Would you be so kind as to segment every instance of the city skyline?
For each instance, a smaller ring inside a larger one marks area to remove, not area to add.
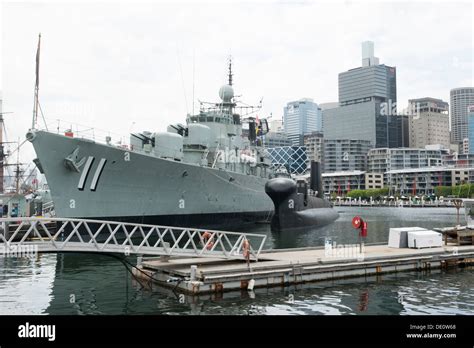
[[[411,99],[429,96],[449,101],[449,91],[453,88],[472,85],[472,34],[470,29],[472,4],[462,2],[455,6],[450,3],[394,3],[371,4],[364,2],[325,3],[309,2],[294,4],[258,2],[253,4],[233,2],[221,4],[122,4],[3,4],[2,88],[4,100],[4,111],[15,112],[5,120],[12,139],[23,138],[31,122],[33,103],[34,69],[38,32],[42,33],[40,100],[46,118],[59,119],[110,130],[126,136],[129,132],[146,129],[163,130],[169,123],[184,122],[186,113],[197,109],[197,100],[212,101],[218,100],[217,90],[226,80],[228,54],[234,58],[234,85],[237,93],[247,103],[256,105],[263,96],[263,109],[258,116],[280,118],[286,102],[307,97],[319,104],[338,100],[338,73],[361,66],[360,44],[364,41],[374,41],[378,56],[383,58],[383,63],[397,68],[398,100],[402,107]],[[396,26],[387,26],[387,18],[392,18]],[[193,94],[193,60],[194,64],[194,99]],[[173,19],[168,18],[167,13],[174,13]],[[225,17],[232,12],[232,20]],[[28,151],[33,156],[31,146]]]

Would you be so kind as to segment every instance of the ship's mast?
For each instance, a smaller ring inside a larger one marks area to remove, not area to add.
[[[2,109],[2,100],[0,96],[0,193],[4,193],[4,177],[5,179],[4,171],[5,167],[9,165],[7,164],[6,163],[6,159],[8,154],[5,153],[5,144],[7,144],[10,142],[4,142],[4,128],[5,128],[3,115],[6,114],[11,113],[13,112],[3,112]],[[5,132],[5,139],[8,140],[6,134]]]
[[[37,51],[36,58],[36,77],[34,93],[34,107],[33,112],[32,129],[34,129],[37,122],[39,106],[39,74],[40,54],[41,34],[39,34]]]
[[[229,60],[229,66],[228,81],[228,85],[231,86],[232,86],[232,76],[233,78],[232,69],[232,58],[230,55]]]
[[[17,160],[15,174],[15,183],[16,191],[17,195],[19,193],[20,183],[20,171],[19,154],[19,150],[17,153]],[[19,146],[19,141],[18,144]]]

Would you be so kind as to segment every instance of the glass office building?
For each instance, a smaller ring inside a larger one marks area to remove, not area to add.
[[[284,109],[284,113],[283,122],[284,130],[288,137],[291,141],[293,146],[302,146],[304,143],[304,135],[309,134],[315,131],[322,131],[322,112],[320,107],[311,99],[305,98],[300,100],[288,103]]]
[[[373,57],[373,43],[363,43],[363,66],[339,74],[339,107],[323,111],[323,131],[326,139],[344,139],[369,140],[373,147],[399,147],[408,146],[408,119],[397,114],[396,107],[397,98],[396,83],[396,68],[377,63],[379,58]],[[372,44],[372,50],[364,50],[364,45]],[[371,54],[371,56],[364,56],[364,54]]]

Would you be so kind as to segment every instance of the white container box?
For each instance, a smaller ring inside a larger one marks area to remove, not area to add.
[[[394,248],[408,248],[408,237],[407,233],[410,231],[426,231],[426,229],[419,227],[402,227],[400,228],[390,228],[389,233],[389,235],[388,246]]]
[[[414,231],[408,232],[408,244],[409,248],[420,248],[439,247],[443,247],[442,234],[431,230],[424,231]]]

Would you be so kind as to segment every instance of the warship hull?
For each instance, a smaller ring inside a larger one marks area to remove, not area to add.
[[[193,227],[216,227],[243,224],[268,219],[273,211],[273,204],[264,189],[266,178],[155,157],[144,152],[134,152],[125,148],[33,129],[26,135],[33,145],[37,155],[39,169],[45,174],[55,206],[56,216],[72,218],[103,219],[107,220]],[[73,153],[77,159],[73,166],[66,163]]]

